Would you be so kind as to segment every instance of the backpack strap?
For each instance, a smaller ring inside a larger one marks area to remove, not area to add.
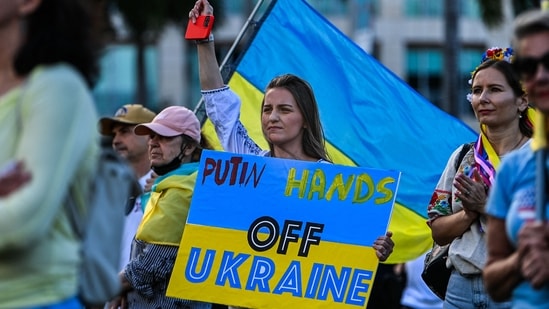
[[[64,206],[65,212],[70,224],[72,230],[78,239],[82,240],[84,236],[84,232],[85,220],[84,216],[79,209],[75,196],[74,188],[71,185],[64,200]]]
[[[456,173],[463,160],[468,151],[470,150],[474,143],[472,142],[470,143],[466,143],[462,145],[460,152],[455,162],[454,163]]]

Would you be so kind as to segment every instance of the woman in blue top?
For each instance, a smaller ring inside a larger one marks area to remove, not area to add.
[[[515,67],[528,94],[528,100],[536,106],[538,113],[536,120],[534,138],[531,147],[526,147],[510,155],[503,161],[487,203],[488,221],[488,261],[483,273],[488,292],[495,300],[511,299],[513,308],[527,309],[532,308],[549,308],[549,228],[547,224],[547,210],[543,223],[537,223],[535,202],[537,194],[549,194],[546,186],[543,193],[536,189],[536,156],[534,151],[547,144],[548,129],[547,115],[549,115],[549,11],[530,11],[516,18],[514,45],[517,55]],[[545,173],[547,176],[547,163],[545,158]],[[547,198],[544,207],[548,208]]]

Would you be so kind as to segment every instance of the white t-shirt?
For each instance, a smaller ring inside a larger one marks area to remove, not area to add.
[[[132,242],[143,215],[140,198],[136,198],[133,207],[129,213],[126,217],[124,226],[123,237],[121,247],[120,265],[120,269],[124,269],[130,259],[130,254]],[[151,177],[152,170],[146,174],[139,179],[139,182],[142,188],[144,188],[147,179]]]
[[[401,299],[401,305],[411,307],[409,308],[428,309],[442,309],[443,301],[436,296],[427,286],[421,277],[424,265],[425,253],[414,260],[410,261],[405,264],[407,276],[407,283]]]

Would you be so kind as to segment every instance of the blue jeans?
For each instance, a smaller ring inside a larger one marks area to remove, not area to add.
[[[450,277],[443,307],[445,309],[506,309],[511,308],[511,302],[496,303],[489,296],[484,288],[483,280],[481,275],[464,276],[460,275],[455,269],[452,272]]]
[[[76,296],[75,296],[57,303],[50,304],[46,305],[42,305],[33,307],[25,308],[28,309],[83,309],[84,307],[81,303]]]

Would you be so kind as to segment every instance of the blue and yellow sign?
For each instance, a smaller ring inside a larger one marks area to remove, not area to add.
[[[378,263],[373,244],[376,238],[385,234],[391,216],[401,172],[237,154],[205,150],[202,155],[190,211],[168,290],[168,296],[256,308],[356,308],[365,306],[370,293]]]

